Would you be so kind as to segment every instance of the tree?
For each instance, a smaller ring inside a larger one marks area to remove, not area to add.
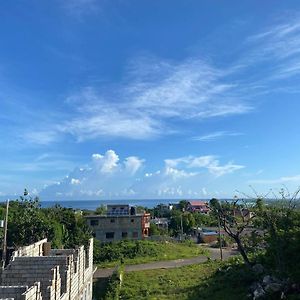
[[[46,209],[47,211],[47,215],[53,220],[58,222],[62,227],[62,233],[61,242],[64,247],[68,248],[72,248],[83,244],[86,245],[89,239],[92,235],[91,231],[87,225],[83,217],[79,214],[75,212],[70,208],[66,208],[58,205],[54,207]]]
[[[183,228],[183,232],[186,233],[190,233],[195,226],[196,224],[195,219],[193,214],[188,212],[183,212],[182,214]]]
[[[246,264],[250,266],[251,264],[249,259],[245,248],[242,241],[242,234],[247,227],[252,223],[255,214],[251,214],[250,210],[245,203],[241,204],[239,199],[236,199],[232,202],[228,202],[228,201],[220,203],[217,199],[213,198],[210,202],[210,208],[212,209],[212,213],[215,214],[220,221],[221,226],[230,237],[236,242],[238,249],[244,260]]]
[[[170,212],[169,207],[162,203],[160,203],[151,210],[149,210],[149,211],[153,217],[166,218],[170,217]]]
[[[177,236],[181,231],[181,214],[183,213],[178,210],[172,210],[171,212],[170,223],[169,228],[171,235]]]
[[[179,200],[178,207],[178,208],[180,211],[187,210],[187,207],[189,202],[186,200],[181,200],[180,202]]]
[[[265,237],[265,244],[266,253],[265,257],[267,258],[269,264],[282,275],[286,276],[290,276],[298,281],[300,280],[300,264],[299,260],[300,246],[300,211],[297,207],[299,204],[299,199],[298,197],[300,190],[299,188],[292,196],[286,189],[281,189],[280,193],[280,200],[274,195],[277,199],[277,201],[269,201],[268,205],[258,206],[260,208],[257,212],[257,221],[256,219],[257,226],[261,227],[266,232]]]
[[[17,247],[27,245],[36,242],[41,239],[46,238],[52,243],[54,247],[58,247],[73,248],[82,244],[86,245],[92,234],[83,217],[75,212],[71,209],[62,207],[58,205],[50,208],[41,208],[39,200],[37,197],[32,199],[29,195],[25,197],[21,196],[19,200],[11,201],[10,206],[8,220],[8,245],[10,246]]]
[[[47,237],[51,240],[54,236],[55,230],[53,224],[45,215],[41,210],[38,197],[33,199],[30,197],[26,198],[24,197],[20,197],[20,200],[12,201],[10,205],[8,221],[8,245],[13,246],[19,246],[28,244],[33,243],[39,240]]]
[[[215,215],[211,214],[207,215],[200,212],[194,212],[193,215],[195,219],[196,226],[200,227],[203,226],[216,226],[218,225],[218,221]]]
[[[196,225],[194,214],[189,212],[177,210],[172,210],[171,215],[169,228],[171,233],[176,236],[177,235],[183,231],[183,233],[190,233],[192,230]]]
[[[95,213],[98,215],[104,215],[107,211],[107,209],[105,205],[101,204],[98,208],[97,206]]]

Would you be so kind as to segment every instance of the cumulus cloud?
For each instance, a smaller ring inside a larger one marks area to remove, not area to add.
[[[86,198],[101,197],[105,196],[106,197],[116,196],[118,194],[125,196],[125,191],[127,191],[129,195],[133,195],[133,190],[129,188],[134,179],[134,175],[142,169],[144,160],[136,156],[130,156],[121,161],[118,154],[113,150],[107,150],[104,154],[98,153],[91,154],[91,160],[89,164],[83,167],[75,168],[70,174],[60,181],[47,187],[40,193],[47,198],[54,194],[57,197]]]
[[[103,173],[110,173],[117,169],[118,168],[119,156],[113,150],[109,150],[104,154],[106,155],[97,154],[97,153],[92,155],[92,158],[95,164],[99,170]]]
[[[245,166],[237,165],[230,162],[222,164],[213,155],[201,156],[189,156],[172,159],[166,159],[162,168],[153,172],[144,172],[145,167],[145,160],[136,156],[132,156],[122,159],[119,156],[114,150],[108,150],[104,154],[98,153],[92,154],[90,163],[84,167],[76,168],[67,176],[62,180],[45,188],[41,193],[42,196],[47,198],[51,196],[62,198],[74,198],[78,199],[93,198],[126,198],[137,197],[142,198],[171,197],[185,197],[207,196],[206,188],[198,188],[199,180],[203,183],[208,180],[215,180],[220,177],[238,170]]]
[[[124,162],[125,168],[130,174],[135,174],[142,166],[144,162],[144,160],[139,158],[136,156],[129,156],[131,157],[127,157]]]
[[[185,170],[181,170],[177,169],[167,166],[166,167],[164,171],[164,175],[167,176],[169,176],[175,179],[184,178],[186,178],[197,175],[197,173],[195,172],[186,172]]]

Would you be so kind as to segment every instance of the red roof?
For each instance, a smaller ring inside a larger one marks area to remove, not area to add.
[[[207,206],[208,204],[208,202],[204,201],[199,201],[195,200],[197,201],[189,201],[190,205],[193,206]]]

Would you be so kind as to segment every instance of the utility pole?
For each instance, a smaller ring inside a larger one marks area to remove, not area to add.
[[[223,259],[222,244],[221,231],[220,220],[220,216],[218,216],[218,220],[219,234],[219,240],[220,254],[220,258],[222,262]]]
[[[7,233],[8,217],[9,202],[9,198],[6,203],[6,213],[4,225],[4,235],[3,242],[2,259],[2,270],[4,269],[6,260],[7,246]]]

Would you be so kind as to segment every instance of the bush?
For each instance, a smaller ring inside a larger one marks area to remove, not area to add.
[[[159,250],[157,246],[157,243],[149,241],[123,241],[115,243],[111,243],[101,244],[97,241],[95,241],[94,256],[95,263],[105,262],[109,262],[128,258],[129,259],[133,259],[137,257],[147,256],[154,257],[159,254]]]
[[[121,286],[121,280],[123,275],[124,269],[123,271],[123,266],[119,266],[110,278],[108,284],[106,291],[106,294],[104,298],[106,300],[118,300],[119,298]]]

